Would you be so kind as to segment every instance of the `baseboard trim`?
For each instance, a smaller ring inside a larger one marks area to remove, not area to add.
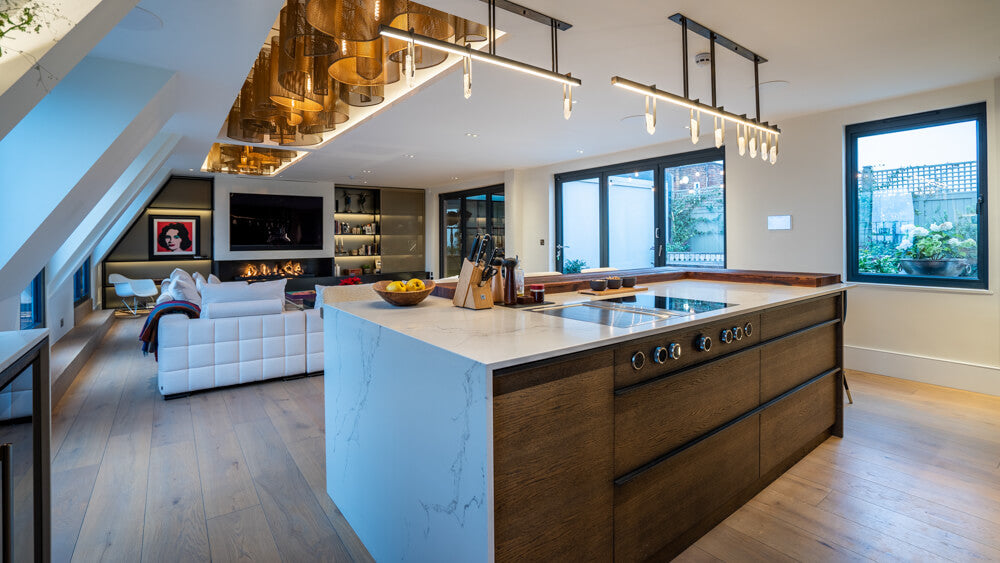
[[[902,353],[857,346],[844,345],[844,364],[846,368],[899,378],[992,395],[1000,396],[1000,367]]]

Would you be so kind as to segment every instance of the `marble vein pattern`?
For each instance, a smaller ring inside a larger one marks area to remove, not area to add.
[[[492,426],[490,372],[483,364],[428,345],[401,333],[327,306],[324,312],[327,491],[377,561],[487,561],[491,539],[487,481],[492,478],[489,464]]]

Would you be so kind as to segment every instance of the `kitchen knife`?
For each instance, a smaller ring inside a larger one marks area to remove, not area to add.
[[[489,248],[489,245],[492,238],[490,234],[487,233],[482,236],[480,243],[479,250],[474,263],[478,264],[485,259],[485,254]]]
[[[471,263],[475,264],[479,253],[481,242],[481,235],[477,234],[471,246],[471,251],[468,258]]]

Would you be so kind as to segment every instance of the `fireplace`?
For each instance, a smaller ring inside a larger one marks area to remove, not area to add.
[[[286,278],[290,280],[304,278],[327,277],[332,276],[332,259],[312,258],[286,258],[276,259],[263,259],[223,261],[216,262],[216,275],[223,281],[239,281],[258,282]]]

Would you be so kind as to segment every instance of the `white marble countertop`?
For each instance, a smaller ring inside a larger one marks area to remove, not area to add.
[[[0,332],[0,372],[6,369],[20,358],[25,353],[40,342],[48,333],[48,329],[31,329],[33,330],[15,331],[4,331]]]
[[[720,310],[672,318],[628,328],[620,328],[537,313],[527,309],[515,309],[499,306],[486,310],[469,310],[453,306],[451,300],[431,296],[415,307],[396,307],[382,301],[345,302],[325,305],[440,348],[497,369],[598,347],[710,320],[743,314],[775,305],[784,304],[841,291],[851,286],[841,283],[817,288],[688,280],[639,284],[650,289],[647,294],[730,303],[735,305]],[[546,300],[560,304],[591,300],[596,298],[574,292],[547,294]]]

